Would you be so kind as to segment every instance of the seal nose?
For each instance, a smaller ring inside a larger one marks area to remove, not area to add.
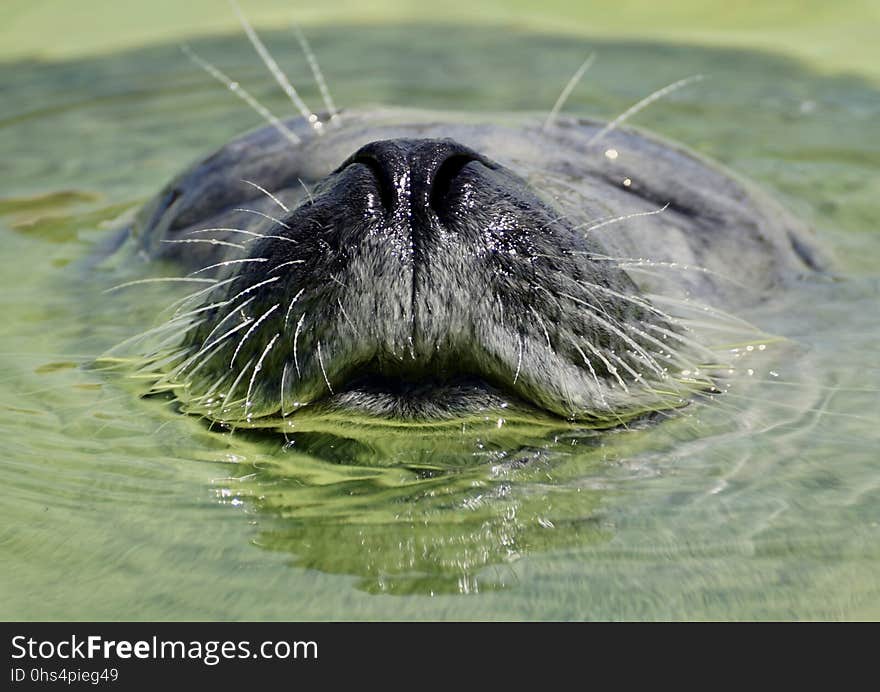
[[[494,165],[478,153],[451,139],[392,139],[372,142],[362,147],[341,166],[340,170],[354,164],[361,164],[371,171],[376,181],[381,202],[389,216],[416,217],[424,215],[430,210],[439,215],[444,211],[453,183],[466,165],[476,161],[492,169]]]

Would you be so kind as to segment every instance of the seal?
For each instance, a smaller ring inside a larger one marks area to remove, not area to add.
[[[468,122],[460,115],[381,109],[346,112],[341,124],[318,135],[303,118],[285,124],[301,141],[295,145],[272,125],[236,139],[182,174],[141,210],[131,234],[143,256],[182,263],[196,277],[210,281],[171,322],[186,329],[176,361],[164,364],[163,384],[173,388],[190,409],[222,423],[273,424],[306,408],[357,410],[376,416],[427,420],[522,404],[594,425],[614,425],[644,413],[680,404],[687,393],[712,385],[710,379],[676,377],[675,372],[706,370],[706,349],[690,337],[663,297],[696,296],[705,305],[726,309],[762,299],[798,275],[819,266],[804,226],[749,185],[681,148],[631,130],[615,130],[598,139],[603,124],[566,118],[545,131],[540,122]],[[694,266],[700,270],[640,273],[643,267]],[[736,282],[725,279],[735,266]]]
[[[183,300],[159,333],[173,335],[143,358],[157,378],[156,389],[172,390],[185,410],[229,426],[285,428],[305,413],[362,415],[378,420],[435,421],[502,411],[551,416],[594,427],[613,427],[644,415],[681,406],[697,393],[718,390],[717,372],[729,367],[693,329],[694,317],[734,326],[728,311],[767,299],[799,276],[821,267],[818,251],[806,227],[752,185],[682,147],[627,127],[583,119],[505,114],[486,116],[381,108],[314,113],[282,121],[270,116],[270,125],[237,138],[182,173],[141,209],[128,234],[143,259],[171,261],[190,273],[181,280],[208,284]]]

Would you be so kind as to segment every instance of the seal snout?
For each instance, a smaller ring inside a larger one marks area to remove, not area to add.
[[[382,139],[361,146],[316,186],[307,200],[279,216],[251,212],[255,224],[239,231],[249,237],[248,256],[234,259],[220,276],[223,292],[201,313],[204,323],[185,337],[190,355],[179,373],[191,393],[203,392],[198,408],[210,417],[230,421],[287,416],[304,407],[314,405],[403,418],[442,418],[520,403],[570,418],[608,417],[639,383],[645,371],[662,372],[657,359],[647,351],[659,342],[643,329],[658,318],[643,300],[629,297],[636,289],[623,272],[591,259],[592,245],[518,175],[453,139]]]
[[[352,166],[363,166],[373,175],[381,203],[389,217],[407,217],[414,222],[422,221],[426,215],[432,212],[438,215],[448,213],[448,204],[452,186],[464,167],[475,161],[489,168],[496,167],[480,154],[451,139],[393,139],[372,142],[364,146],[343,163],[337,172]]]

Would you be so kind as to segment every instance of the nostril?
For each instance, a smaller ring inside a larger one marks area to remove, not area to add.
[[[375,179],[382,207],[389,213],[394,203],[394,193],[393,195],[394,182],[386,166],[374,157],[368,154],[359,154],[351,158],[345,165],[360,164],[369,169]]]
[[[439,166],[432,180],[429,198],[429,205],[436,213],[440,213],[444,208],[444,204],[449,196],[452,184],[467,164],[480,159],[470,153],[461,153],[450,156]]]
[[[394,139],[376,141],[364,145],[338,168],[337,172],[356,164],[362,165],[361,174],[369,173],[375,183],[378,194],[377,203],[381,203],[386,213],[404,216],[425,213],[430,209],[440,216],[448,212],[449,199],[455,188],[456,181],[469,163],[477,161],[488,168],[494,168],[494,164],[476,152],[450,139]]]

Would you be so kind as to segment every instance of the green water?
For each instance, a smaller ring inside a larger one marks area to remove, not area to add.
[[[97,353],[151,324],[158,309],[180,295],[157,285],[106,297],[103,288],[144,275],[145,268],[86,264],[115,219],[135,208],[189,161],[259,123],[256,116],[184,59],[173,42],[50,63],[21,59],[0,64],[0,231],[3,241],[0,401],[2,516],[0,523],[0,617],[7,619],[880,618],[880,462],[877,361],[880,240],[880,95],[867,76],[822,74],[781,55],[646,42],[568,38],[504,29],[401,25],[387,28],[339,26],[308,31],[338,103],[383,103],[477,111],[547,110],[586,53],[596,49],[600,59],[570,100],[567,111],[610,118],[658,87],[697,72],[711,77],[641,113],[635,123],[678,140],[755,179],[816,227],[823,244],[836,254],[834,278],[806,281],[798,291],[742,316],[788,341],[742,358],[754,371],[723,397],[658,424],[599,435],[564,427],[506,431],[488,422],[441,435],[358,430],[339,422],[293,439],[215,432],[161,398],[140,399],[139,384],[89,368]],[[190,42],[279,113],[287,106],[239,33]],[[307,68],[286,31],[264,36],[296,84],[309,84]],[[306,85],[304,96],[317,104],[317,91]]]

